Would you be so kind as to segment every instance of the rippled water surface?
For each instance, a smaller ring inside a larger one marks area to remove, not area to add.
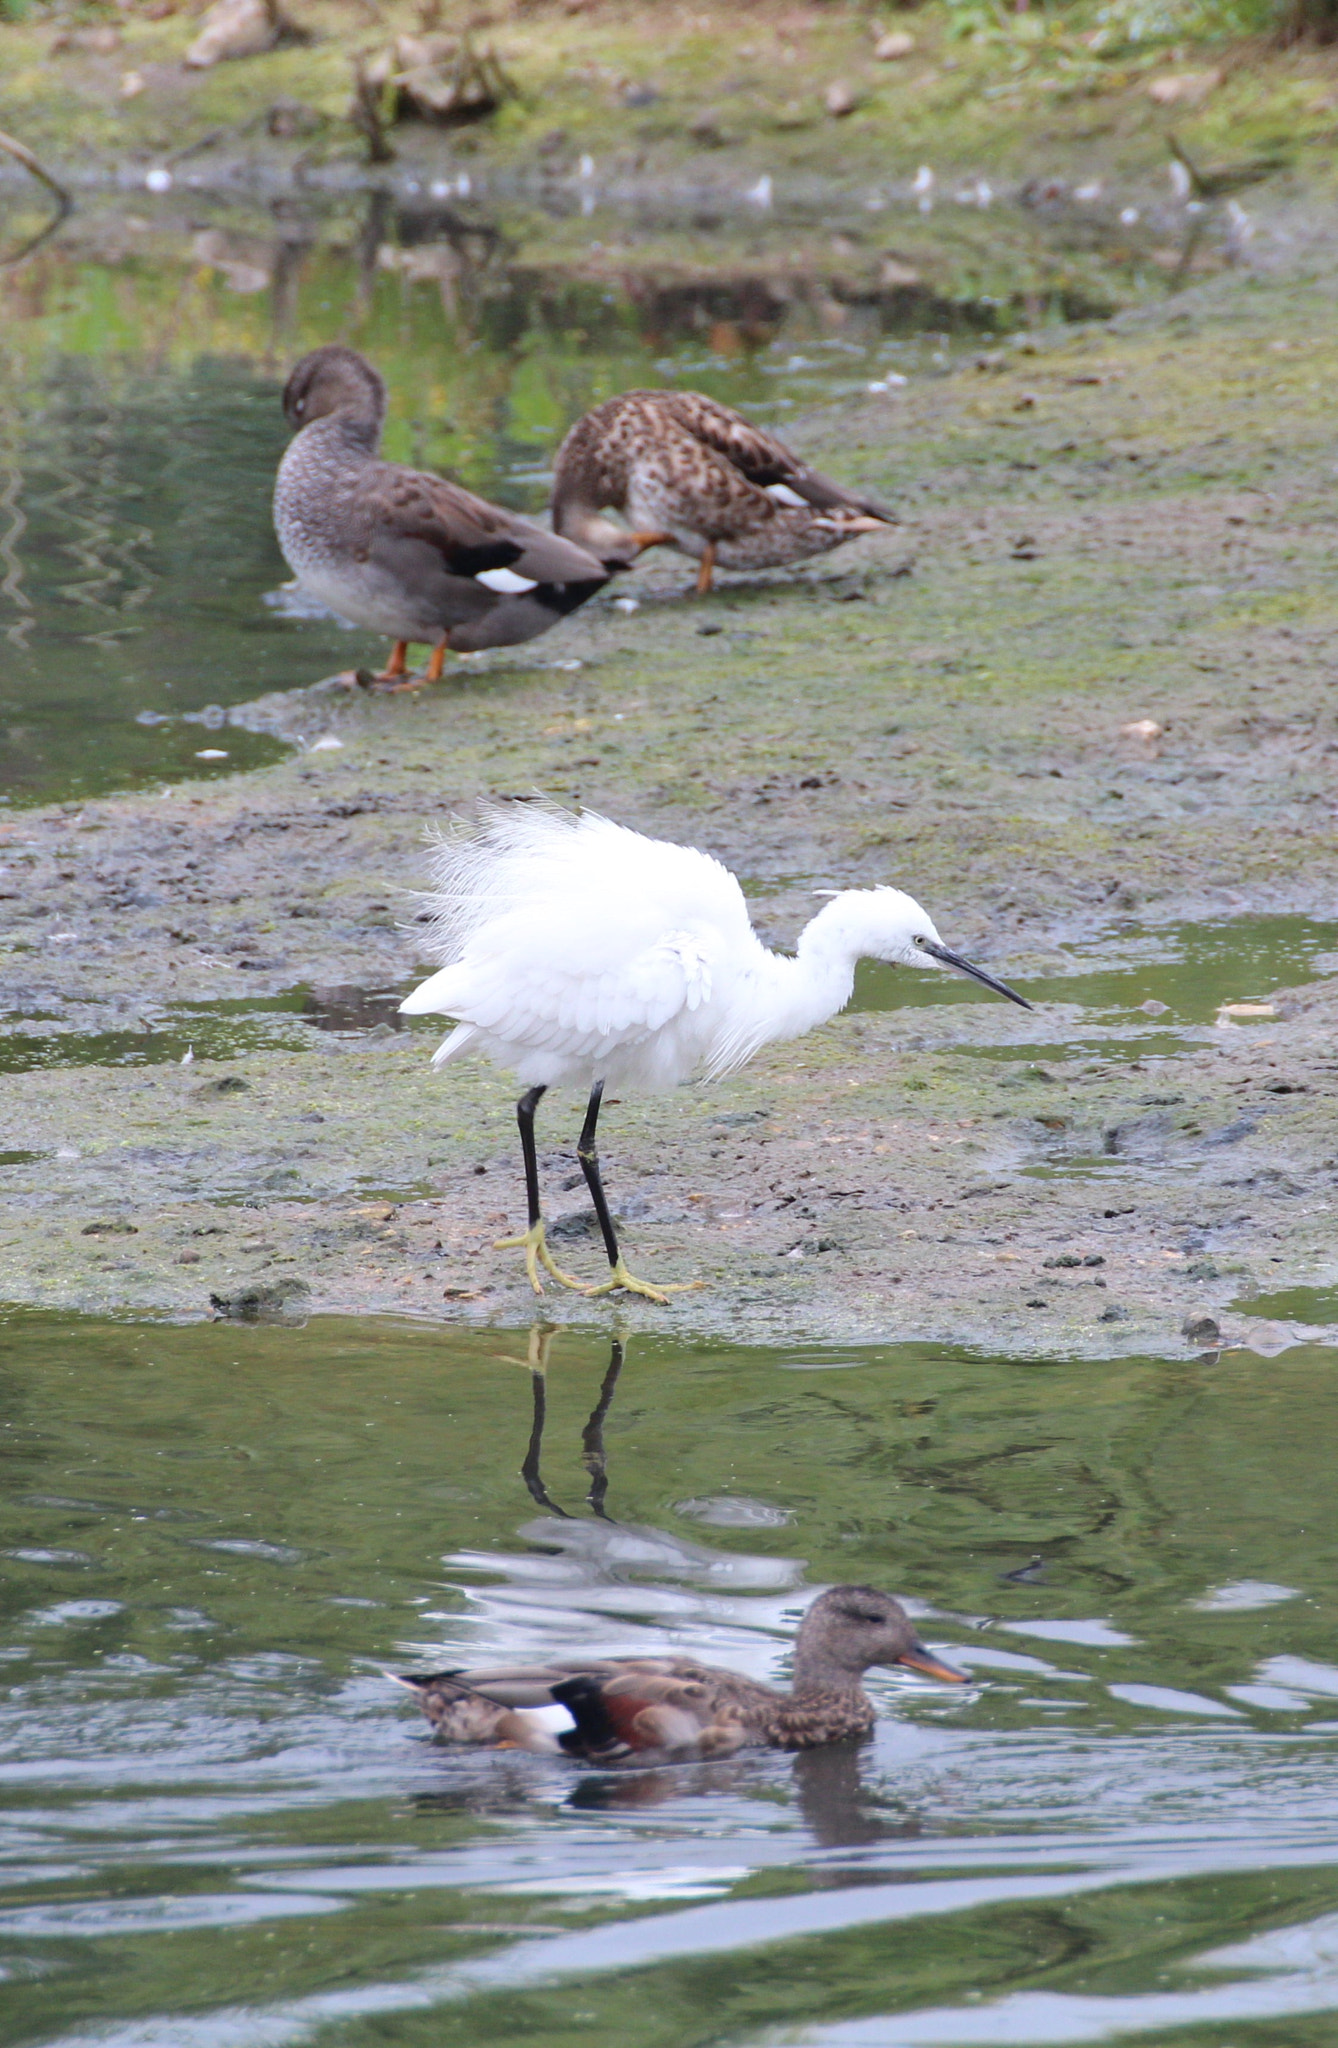
[[[1214,2043],[1216,2048],[1320,2048],[1338,2026],[1338,1629],[1330,1507],[1338,1377],[1323,1347],[1163,1361],[1026,1364],[915,1346],[761,1352],[611,1331],[483,1331],[323,1319],[304,1328],[152,1327],[16,1314],[3,1325],[4,1783],[0,1916],[6,2041],[268,2048],[281,2044],[563,2044],[606,2034],[640,2048],[730,2044]],[[881,1721],[869,1744],[650,1771],[598,1772],[543,1758],[437,1750],[381,1671],[545,1651],[682,1649],[776,1676],[805,1600],[836,1579],[868,1579],[908,1595],[927,1638],[974,1674],[967,1692],[875,1674]]]

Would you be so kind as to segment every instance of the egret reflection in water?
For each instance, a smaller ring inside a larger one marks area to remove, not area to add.
[[[543,1480],[540,1464],[547,1414],[547,1376],[552,1346],[558,1330],[555,1326],[538,1322],[530,1329],[527,1356],[523,1361],[506,1354],[507,1361],[525,1366],[530,1373],[532,1397],[531,1431],[520,1472],[535,1503],[568,1520],[569,1512],[553,1500]],[[596,1517],[608,1519],[605,1503],[609,1483],[603,1430],[626,1358],[625,1341],[616,1335],[611,1341],[610,1357],[597,1400],[581,1433],[582,1460],[590,1480],[587,1502]]]

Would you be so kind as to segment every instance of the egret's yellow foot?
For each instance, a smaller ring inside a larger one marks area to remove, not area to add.
[[[589,1295],[598,1297],[620,1289],[640,1295],[661,1305],[667,1305],[669,1296],[672,1292],[693,1291],[706,1284],[699,1281],[688,1283],[668,1284],[661,1288],[632,1275],[620,1256],[607,1281],[583,1290]]]
[[[538,1271],[540,1265],[559,1283],[576,1291],[589,1292],[587,1284],[563,1271],[557,1264],[547,1247],[545,1223],[541,1219],[522,1234],[495,1241],[494,1249],[522,1248],[525,1252],[526,1270],[535,1294],[542,1295],[545,1290]]]

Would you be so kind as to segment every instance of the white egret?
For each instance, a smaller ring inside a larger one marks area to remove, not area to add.
[[[559,1282],[593,1295],[624,1289],[664,1302],[667,1292],[631,1275],[622,1259],[599,1171],[595,1129],[605,1087],[651,1091],[739,1070],[765,1043],[800,1036],[837,1013],[851,997],[856,964],[863,956],[910,966],[936,965],[960,972],[1026,1008],[1024,997],[945,946],[929,916],[910,896],[888,886],[837,893],[803,930],[793,958],[769,951],[754,932],[740,884],[722,864],[696,849],[644,836],[591,811],[575,815],[542,800],[485,805],[477,824],[444,834],[434,847],[429,951],[445,963],[399,1005],[403,1014],[441,1014],[458,1021],[433,1057],[435,1067],[475,1050],[514,1072],[524,1087],[517,1110],[526,1182],[529,1227],[498,1245],[523,1247],[531,1285],[541,1294],[540,1266]],[[577,1150],[612,1269],[608,1281],[590,1288],[560,1270],[548,1249],[540,1201],[534,1130],[536,1107],[550,1086],[576,1083],[590,1092]]]

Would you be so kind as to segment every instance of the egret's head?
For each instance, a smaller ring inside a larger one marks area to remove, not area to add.
[[[831,908],[843,924],[848,916],[854,926],[848,935],[862,955],[895,964],[949,969],[973,979],[1020,1006],[1030,1009],[1031,1005],[1006,984],[945,945],[928,913],[912,897],[897,889],[885,887],[870,891],[847,892],[837,897]]]
[[[290,375],[283,394],[283,410],[292,427],[300,429],[315,420],[337,412],[343,413],[374,439],[379,434],[386,410],[386,388],[378,372],[356,351],[336,343],[315,349],[299,361]]]
[[[930,948],[943,950],[943,943],[932,920],[922,906],[906,893],[891,887],[881,887],[869,892],[859,892],[867,905],[869,918],[868,951],[870,956],[893,964],[922,966],[936,959]]]

